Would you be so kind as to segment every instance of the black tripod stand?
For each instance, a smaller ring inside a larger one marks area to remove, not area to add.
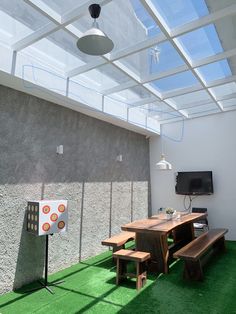
[[[48,255],[49,239],[49,235],[46,235],[46,239],[45,254],[45,272],[44,281],[38,280],[41,286],[30,290],[25,292],[31,292],[39,290],[43,288],[45,288],[52,294],[54,294],[54,291],[48,286],[55,286],[59,284],[64,282],[64,280],[62,280],[50,283],[48,281]]]

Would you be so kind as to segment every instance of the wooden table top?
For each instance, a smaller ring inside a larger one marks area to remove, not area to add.
[[[171,220],[167,220],[165,214],[156,215],[149,218],[132,222],[121,226],[121,229],[125,231],[138,232],[136,233],[147,232],[167,233],[169,232],[177,227],[187,223],[194,222],[201,219],[205,218],[207,215],[206,213],[191,213],[189,214],[184,214],[186,215],[181,214],[180,218],[174,218]]]

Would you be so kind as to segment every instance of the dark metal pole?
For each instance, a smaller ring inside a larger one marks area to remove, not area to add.
[[[47,286],[48,282],[48,249],[49,237],[50,236],[46,235],[46,241],[45,256],[45,277],[44,282],[45,280],[45,286]]]

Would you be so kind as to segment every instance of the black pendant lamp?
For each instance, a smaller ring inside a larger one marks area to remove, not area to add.
[[[98,24],[96,20],[100,15],[101,10],[101,6],[98,4],[93,4],[89,6],[89,11],[91,16],[94,20],[92,27],[92,28],[85,32],[81,38],[77,41],[77,46],[79,50],[86,54],[97,56],[103,55],[108,53],[113,49],[114,45],[113,41],[102,31],[99,28]]]

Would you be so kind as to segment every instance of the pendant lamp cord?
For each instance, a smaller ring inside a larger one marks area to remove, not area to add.
[[[163,155],[163,142],[162,129],[163,127],[161,123],[160,126],[160,132],[161,146],[161,155]]]

